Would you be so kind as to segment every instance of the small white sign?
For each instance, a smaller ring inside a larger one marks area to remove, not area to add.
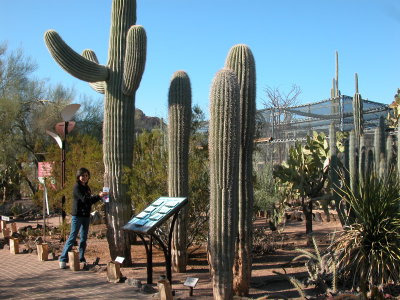
[[[193,288],[195,287],[199,279],[200,278],[188,277],[187,278],[184,283],[184,287],[185,286]]]
[[[6,216],[1,216],[1,220],[6,221],[10,221],[10,217]]]
[[[115,262],[117,262],[121,264],[122,264],[125,258],[123,257],[117,256],[115,260]]]
[[[110,202],[109,201],[109,196],[107,195],[103,197],[103,201],[106,203]],[[109,189],[111,188],[108,187],[103,187],[103,192],[105,192],[109,193]]]

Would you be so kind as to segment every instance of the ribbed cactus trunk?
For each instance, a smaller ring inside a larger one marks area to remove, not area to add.
[[[168,134],[169,140],[168,147],[169,151],[168,180],[168,191],[170,197],[189,197],[188,193],[189,189],[188,184],[189,179],[188,168],[189,144],[191,117],[191,89],[190,80],[187,74],[183,71],[178,71],[174,73],[170,84],[168,101],[169,121],[169,127]],[[189,208],[187,204],[181,211],[176,221],[173,233],[172,248],[172,265],[175,272],[185,272],[187,263],[187,234],[188,212]]]
[[[224,69],[217,73],[213,81],[210,96],[209,150],[210,162],[210,221],[209,252],[213,286],[214,299],[233,299],[233,267],[235,252],[235,240],[237,232],[238,183],[239,143],[239,116],[240,94],[237,76],[232,70]]]
[[[379,126],[375,128],[374,137],[374,156],[375,170],[376,174],[383,175],[385,172],[386,166],[385,168],[386,156],[386,149],[385,151],[386,144],[385,125],[383,117],[380,117],[379,122]]]
[[[341,204],[341,198],[338,192],[340,185],[338,170],[338,159],[336,141],[336,132],[334,123],[331,123],[329,130],[329,140],[330,158],[330,162],[329,177],[331,186],[330,187],[332,195],[334,200],[337,213],[341,223],[343,226],[345,223],[345,213],[344,208]]]
[[[360,138],[359,155],[358,173],[359,175],[359,184],[361,184],[364,182],[366,174],[366,168],[367,156],[367,152],[365,144],[365,137],[363,134]]]
[[[106,208],[107,235],[112,260],[119,256],[125,257],[124,264],[127,265],[131,264],[130,244],[130,234],[120,229],[129,221],[132,215],[131,200],[127,194],[128,186],[122,183],[123,167],[132,167],[133,160],[134,128],[135,94],[140,82],[144,69],[146,57],[146,35],[142,26],[134,26],[136,19],[136,0],[112,0],[112,15],[107,65],[100,65],[94,52],[86,49],[81,56],[72,50],[60,37],[55,31],[51,30],[45,33],[45,42],[51,54],[58,64],[70,74],[82,80],[89,82],[94,89],[100,93],[105,94],[104,107],[103,142],[103,151],[105,168],[104,185],[110,187],[110,201]]]
[[[360,141],[360,136],[363,135],[363,104],[361,95],[359,94],[358,85],[358,76],[356,72],[355,77],[355,87],[356,91],[353,100],[353,111],[354,125],[354,129],[356,141],[356,147],[359,148]]]
[[[357,191],[358,185],[358,162],[357,158],[358,158],[357,152],[356,141],[356,137],[354,131],[350,131],[349,142],[349,153],[350,151],[349,158],[349,171],[350,183],[350,187],[353,192]]]
[[[253,144],[255,128],[256,96],[256,74],[254,57],[248,46],[240,44],[232,47],[227,57],[225,67],[234,71],[238,79],[240,90],[240,138],[239,161],[239,175],[238,214],[238,237],[236,241],[236,253],[234,267],[234,291],[236,295],[243,296],[248,295],[251,278],[252,258],[252,249],[253,207],[254,203],[253,188],[253,164],[252,160],[253,150]]]

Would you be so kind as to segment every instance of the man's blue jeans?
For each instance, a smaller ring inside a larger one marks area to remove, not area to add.
[[[71,231],[67,240],[65,244],[61,255],[59,259],[60,262],[68,262],[68,253],[72,248],[76,240],[79,230],[80,232],[79,257],[81,262],[85,262],[84,252],[85,252],[88,233],[90,221],[90,217],[82,217],[72,216],[71,221]]]

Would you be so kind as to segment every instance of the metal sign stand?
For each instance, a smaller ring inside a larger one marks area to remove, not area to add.
[[[166,276],[169,281],[172,282],[172,273],[171,252],[172,236],[177,217],[181,209],[188,203],[187,198],[161,197],[146,208],[143,212],[139,214],[123,227],[124,230],[133,230],[142,241],[146,251],[147,265],[147,284],[152,284],[153,271],[152,252],[152,247],[155,240],[159,244],[163,251],[166,263]],[[169,228],[167,246],[155,232],[156,229],[171,217],[172,215],[173,217]],[[177,203],[169,209],[168,206],[172,202]],[[144,236],[148,236],[148,241],[147,243]]]

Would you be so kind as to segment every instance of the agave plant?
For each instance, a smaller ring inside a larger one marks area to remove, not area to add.
[[[399,182],[395,172],[389,172],[387,176],[382,177],[373,172],[361,182],[356,191],[346,186],[339,191],[354,212],[354,222],[346,228],[332,246],[336,256],[338,272],[346,279],[352,279],[352,286],[360,289],[361,293],[366,297],[368,289],[373,290],[378,286],[384,285],[390,281],[399,282],[400,278],[400,235]]]
[[[306,286],[310,285],[314,285],[316,290],[325,294],[329,292],[333,293],[337,292],[336,268],[335,257],[331,251],[327,251],[322,254],[319,248],[313,235],[312,240],[314,248],[314,252],[309,251],[302,249],[296,249],[300,254],[291,261],[297,261],[305,258],[305,265],[307,269],[308,277],[305,282]]]

